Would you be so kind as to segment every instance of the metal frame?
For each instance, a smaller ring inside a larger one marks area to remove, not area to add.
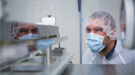
[[[135,15],[134,8],[134,4],[133,0],[123,0],[125,6],[125,10],[126,22],[126,35],[125,44],[123,46],[126,48],[133,49],[134,39],[135,38],[134,35],[135,23],[134,22],[135,18],[133,17],[135,16],[134,13]],[[122,5],[121,3],[121,7],[122,9]]]
[[[44,51],[43,58],[44,61],[43,61],[43,64],[45,64],[45,61],[47,62],[47,65],[50,65],[52,61],[51,60],[52,60],[52,57],[51,56],[52,56],[52,50],[50,45],[50,49],[49,48],[47,48],[43,50]],[[57,44],[66,40],[69,38],[67,36],[64,36],[65,37],[53,38],[55,42],[54,43],[53,45],[55,44]],[[12,63],[15,63],[19,61],[15,59],[14,61],[11,62],[10,61],[7,61],[9,63],[5,64],[5,66],[3,66],[0,70],[5,69],[3,67],[7,66],[6,67],[8,67],[12,65]],[[47,55],[47,60],[45,60],[45,51],[46,51],[46,55]],[[24,59],[27,58],[28,56],[25,56],[23,57]],[[14,46],[19,43],[17,43],[12,46]],[[17,59],[22,59],[22,58],[17,58]],[[28,41],[26,41],[27,43]],[[20,60],[19,62],[21,62]],[[10,63],[9,62],[10,62]]]

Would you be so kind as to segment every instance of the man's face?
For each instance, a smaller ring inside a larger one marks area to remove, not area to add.
[[[34,34],[38,34],[39,33],[38,28],[32,25],[27,25],[22,23],[23,24],[19,24],[23,26],[18,30],[18,31],[16,39],[18,39],[18,37],[19,37],[30,34],[30,33]]]
[[[88,25],[86,28],[87,33],[93,33],[98,35],[105,36],[102,44],[105,46],[110,40],[110,37],[105,35],[107,35],[107,34],[102,27],[94,25]]]

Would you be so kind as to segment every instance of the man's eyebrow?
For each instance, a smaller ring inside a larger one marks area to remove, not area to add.
[[[102,27],[95,27],[93,28],[97,28],[104,29]]]

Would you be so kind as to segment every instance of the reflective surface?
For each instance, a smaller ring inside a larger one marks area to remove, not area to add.
[[[36,39],[38,39],[40,36],[41,25],[39,25],[32,23],[21,22],[13,21],[6,21],[2,20],[1,23],[1,29],[2,27],[1,33],[2,37],[1,40],[3,41],[10,42],[14,40],[19,40],[17,41],[21,40]]]
[[[41,64],[42,60],[40,57],[42,56],[35,56],[31,58],[31,57],[27,59],[30,59],[30,61],[20,62],[14,64],[13,69],[15,70],[10,69],[7,71],[3,71],[2,70],[1,75],[61,75],[61,74],[64,70],[68,64],[69,62],[70,61],[71,61],[74,55],[74,52],[68,51],[64,53],[57,53],[57,56],[56,54],[51,57],[53,57],[53,61],[52,64],[48,65],[43,65]],[[30,69],[32,68],[35,70],[33,71],[28,70],[30,71],[27,70]],[[37,70],[38,69],[40,70]],[[38,71],[35,71],[36,70]]]
[[[29,56],[29,52],[31,51],[29,51],[27,43],[24,43],[20,44],[13,44],[9,46],[2,46],[1,50],[0,51],[1,55],[0,64],[1,66],[0,67],[2,67],[15,61],[23,58]]]
[[[86,65],[82,64],[84,65],[79,65],[75,64],[77,65],[68,65],[66,69],[65,70],[62,75],[134,75],[135,74],[134,71],[135,73],[135,68],[134,64],[126,65],[119,64],[115,65],[104,65],[103,64],[95,65],[97,64],[93,65],[95,64],[91,65],[86,64],[88,65],[84,64]]]

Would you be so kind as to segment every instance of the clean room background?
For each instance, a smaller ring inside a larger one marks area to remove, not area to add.
[[[10,20],[26,22],[34,23],[41,22],[43,17],[47,17],[47,15],[51,15],[51,16],[56,18],[56,25],[60,27],[59,28],[60,36],[68,36],[69,39],[66,41],[61,43],[61,46],[67,48],[67,51],[74,51],[75,53],[74,59],[73,63],[75,64],[79,64],[80,62],[80,48],[79,46],[80,42],[79,37],[80,39],[79,30],[79,18],[78,5],[77,0],[3,0],[5,1],[7,5],[5,8],[5,12],[7,13],[7,17],[6,18]],[[82,56],[87,48],[88,48],[85,42],[86,38],[85,27],[85,22],[88,15],[95,11],[100,11],[98,10],[106,11],[111,14],[114,18],[116,22],[117,25],[119,25],[119,20],[120,6],[121,0],[82,0],[82,20],[83,18],[82,25]]]

